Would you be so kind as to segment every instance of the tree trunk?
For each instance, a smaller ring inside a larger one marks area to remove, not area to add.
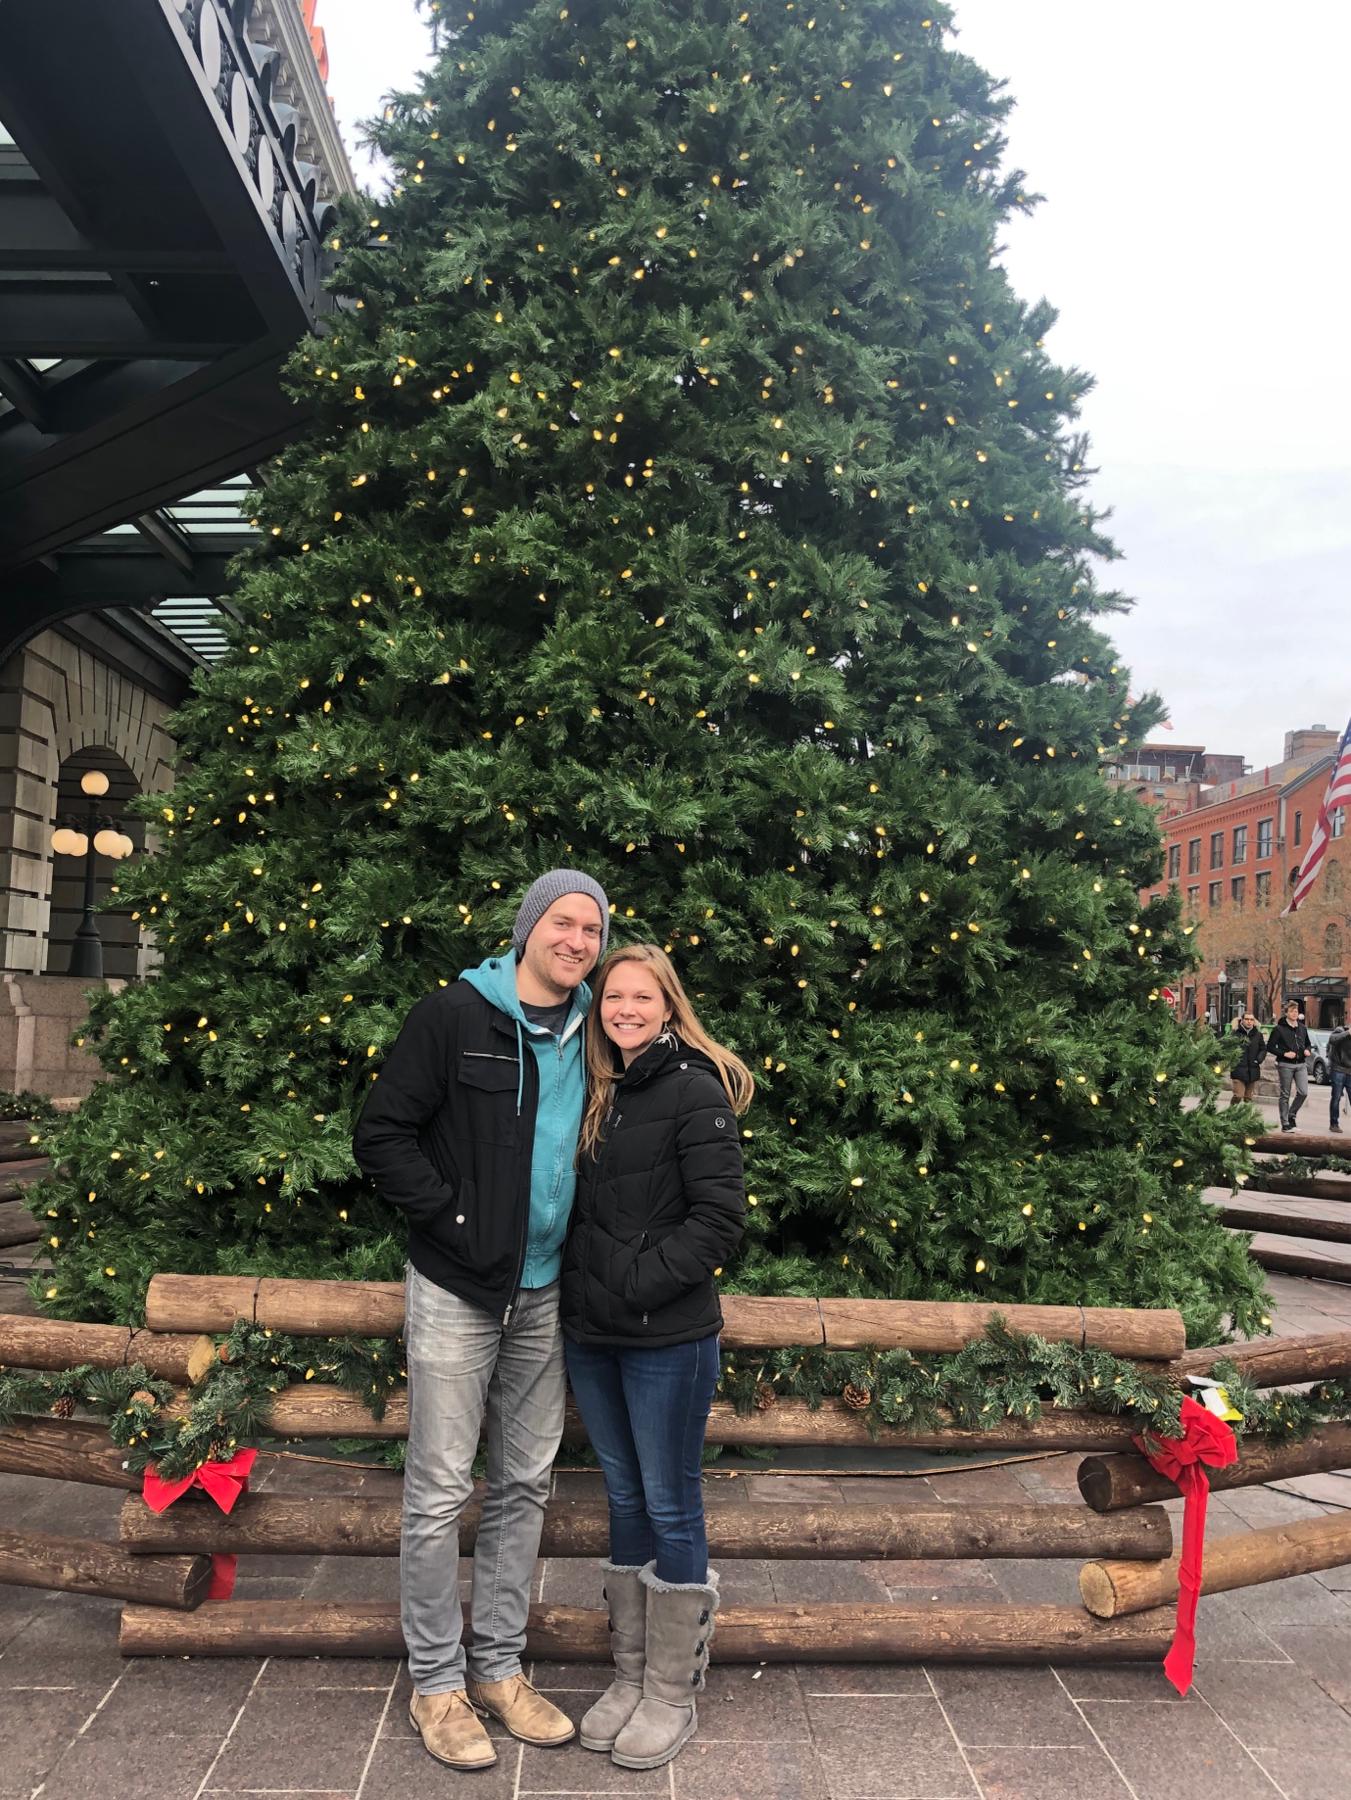
[[[714,1559],[952,1559],[994,1557],[1071,1557],[1089,1555],[1162,1560],[1173,1547],[1170,1520],[1160,1507],[1105,1518],[1077,1504],[980,1507],[810,1506],[787,1504],[742,1504],[710,1509],[707,1518],[709,1550]],[[211,1505],[182,1502],[157,1516],[135,1495],[123,1504],[118,1535],[123,1548],[133,1553],[199,1552],[392,1556],[399,1551],[400,1506],[397,1500],[256,1493],[242,1496],[228,1516]],[[608,1512],[603,1500],[553,1500],[546,1509],[540,1555],[547,1557],[603,1557],[609,1554]],[[469,1553],[480,1521],[478,1495],[460,1516],[460,1553]]]
[[[1160,1659],[1171,1641],[1174,1614],[1168,1608],[1118,1621],[1096,1621],[1077,1606],[921,1606],[813,1604],[724,1608],[711,1644],[713,1660],[728,1663],[895,1661],[906,1662],[1075,1663]],[[322,1603],[286,1601],[218,1601],[189,1616],[147,1606],[129,1606],[123,1610],[119,1647],[124,1655],[305,1656],[399,1657],[405,1652],[396,1603]],[[564,1661],[608,1661],[610,1653],[605,1613],[567,1606],[538,1606],[530,1609],[526,1657]]]
[[[1148,1360],[1166,1360],[1186,1348],[1181,1315],[1165,1310],[1084,1309],[1079,1307],[993,1306],[978,1303],[824,1300],[731,1296],[722,1298],[726,1327],[721,1340],[728,1349],[823,1345],[830,1348],[905,1347],[923,1353],[958,1349],[982,1335],[989,1321],[998,1315],[1015,1329]],[[225,1331],[240,1317],[294,1335],[396,1335],[403,1327],[403,1301],[400,1283],[327,1282],[162,1274],[153,1277],[147,1290],[146,1321],[160,1331]]]
[[[1219,1538],[1205,1547],[1201,1593],[1217,1593],[1351,1563],[1351,1512],[1313,1518]],[[1080,1574],[1080,1589],[1085,1607],[1097,1617],[1111,1619],[1176,1602],[1180,1553],[1159,1564],[1100,1560],[1086,1564]]]
[[[1351,1328],[1288,1338],[1267,1338],[1234,1345],[1200,1348],[1186,1352],[1173,1366],[1178,1374],[1208,1375],[1220,1361],[1233,1361],[1256,1387],[1266,1388],[1324,1380],[1339,1380],[1351,1377]]]
[[[136,1557],[101,1541],[57,1536],[44,1533],[0,1529],[0,1583],[129,1600],[182,1611],[196,1608],[205,1597],[211,1574],[210,1558],[203,1556]]]
[[[1238,1461],[1227,1468],[1209,1471],[1209,1484],[1214,1491],[1287,1479],[1311,1473],[1351,1468],[1351,1422],[1322,1425],[1297,1442],[1242,1441]],[[1176,1497],[1178,1491],[1173,1483],[1153,1470],[1145,1458],[1139,1455],[1088,1456],[1079,1465],[1078,1484],[1083,1500],[1096,1511],[1106,1512]]]
[[[185,1384],[199,1379],[214,1362],[214,1349],[209,1337],[167,1335],[115,1325],[91,1324],[4,1313],[0,1317],[0,1365],[40,1370],[68,1370],[87,1364],[100,1368],[118,1368],[141,1363],[154,1378]]]
[[[930,1430],[883,1429],[874,1441],[860,1415],[835,1399],[814,1410],[801,1400],[783,1400],[767,1410],[740,1417],[729,1402],[715,1401],[710,1411],[707,1440],[710,1444],[805,1445],[817,1446],[862,1445],[934,1449],[1117,1450],[1131,1447],[1132,1427],[1112,1415],[1049,1408],[1038,1421],[999,1420],[987,1430],[946,1425]],[[296,1385],[275,1397],[269,1413],[269,1432],[278,1437],[332,1437],[399,1438],[407,1435],[407,1390],[392,1391],[383,1420],[375,1421],[361,1401],[336,1386],[314,1383]],[[567,1443],[585,1442],[585,1433],[575,1409],[569,1406],[564,1435]]]

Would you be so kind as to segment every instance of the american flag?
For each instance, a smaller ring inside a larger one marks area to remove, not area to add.
[[[1322,868],[1332,830],[1332,817],[1334,813],[1351,805],[1351,721],[1340,740],[1330,777],[1290,899],[1281,916],[1286,917],[1294,913],[1313,887]]]

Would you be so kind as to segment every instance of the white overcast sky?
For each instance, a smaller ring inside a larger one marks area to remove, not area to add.
[[[1244,754],[1256,767],[1279,759],[1285,729],[1316,721],[1341,728],[1351,710],[1351,360],[1347,353],[1345,94],[1351,59],[1351,2],[1311,0],[1287,11],[1260,0],[956,0],[961,47],[1007,83],[1018,104],[1009,125],[1010,159],[1046,203],[1010,226],[1003,259],[1024,298],[1048,297],[1061,313],[1048,347],[1098,379],[1083,415],[1094,444],[1094,500],[1114,510],[1110,529],[1125,557],[1103,579],[1135,597],[1135,611],[1109,623],[1139,690],[1157,688],[1169,706],[1177,740]],[[329,35],[331,93],[361,180],[381,179],[355,147],[355,124],[412,77],[428,46],[413,0],[320,0],[318,19]]]

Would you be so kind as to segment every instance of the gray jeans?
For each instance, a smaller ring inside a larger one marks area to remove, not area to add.
[[[1289,1063],[1278,1059],[1276,1064],[1279,1084],[1279,1105],[1280,1121],[1283,1126],[1292,1122],[1308,1096],[1308,1069],[1306,1063]],[[1296,1096],[1292,1106],[1291,1099],[1292,1083]]]
[[[406,1341],[410,1418],[404,1482],[401,1554],[402,1621],[412,1679],[417,1692],[430,1695],[464,1687],[467,1668],[476,1680],[498,1681],[520,1672],[532,1580],[552,1466],[564,1426],[565,1378],[556,1284],[521,1292],[510,1325],[438,1287],[410,1267],[406,1279]],[[471,1620],[466,1643],[459,1589],[459,1516],[472,1491],[472,1470],[486,1408],[487,1486],[473,1560]]]

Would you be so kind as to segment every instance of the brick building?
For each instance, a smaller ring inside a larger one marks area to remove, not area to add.
[[[1328,855],[1316,886],[1293,918],[1279,917],[1327,787],[1338,734],[1317,726],[1285,735],[1286,758],[1281,763],[1199,789],[1194,803],[1160,819],[1165,849],[1165,875],[1144,897],[1176,890],[1197,933],[1203,966],[1182,983],[1179,1008],[1183,1018],[1211,1017],[1222,1025],[1249,1003],[1264,1021],[1273,1017],[1283,995],[1301,1000],[1311,1028],[1325,1028],[1346,1019],[1351,931],[1351,855],[1344,811],[1334,815]]]

